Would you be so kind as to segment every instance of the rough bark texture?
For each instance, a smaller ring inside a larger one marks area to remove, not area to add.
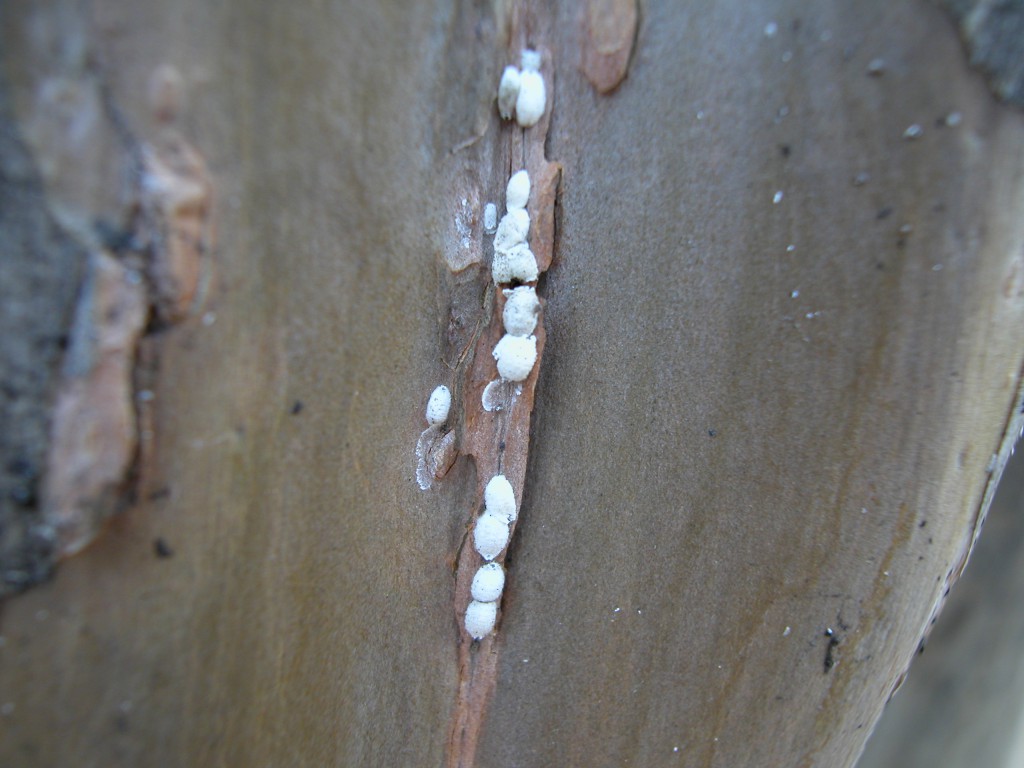
[[[546,349],[536,396],[522,511],[508,560],[496,687],[478,744],[477,765],[851,766],[969,549],[1018,396],[1024,351],[1024,118],[996,102],[967,62],[950,19],[925,1],[723,3],[642,3],[628,74],[609,95],[599,95],[583,73],[586,29],[576,4],[533,4],[530,42],[551,52],[555,75],[547,156],[563,164],[553,264],[544,280]],[[415,450],[427,394],[449,373],[448,342],[480,315],[486,266],[461,260],[460,211],[500,199],[505,180],[493,130],[495,86],[507,56],[509,4],[433,3],[71,2],[6,3],[0,41],[18,123],[43,178],[44,206],[67,222],[125,217],[123,167],[161,128],[146,86],[167,65],[180,72],[186,95],[177,128],[206,160],[217,202],[212,286],[184,320],[142,343],[150,403],[141,428],[136,500],[91,547],[64,563],[53,581],[6,602],[0,615],[0,764],[443,765],[459,662],[452,567],[476,500],[478,471],[465,457],[428,493],[417,487]],[[47,120],[46,84],[59,79],[72,117],[106,103],[98,123]],[[95,153],[67,150],[93,127]],[[881,78],[865,72],[875,57],[887,62]]]

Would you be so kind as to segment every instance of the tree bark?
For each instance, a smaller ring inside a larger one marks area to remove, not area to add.
[[[537,382],[524,486],[494,649],[496,675],[471,765],[851,766],[965,562],[1019,423],[1024,316],[1024,117],[996,100],[968,64],[952,21],[925,2],[639,3],[635,37],[614,35],[574,3],[169,3],[53,0],[5,4],[0,25],[13,122],[39,179],[39,205],[81,254],[101,253],[146,277],[151,321],[139,337],[132,382],[138,441],[118,505],[106,502],[94,525],[123,505],[91,546],[61,564],[54,579],[6,601],[0,615],[0,763],[28,765],[444,765],[460,682],[456,560],[476,511],[483,472],[464,453],[427,492],[417,485],[415,450],[428,394],[441,382],[456,387],[457,350],[485,315],[490,253],[480,214],[488,200],[502,206],[507,175],[518,166],[493,100],[503,67],[518,62],[520,39],[550,53],[548,160],[561,164],[552,266],[540,283],[546,343]],[[461,440],[470,403],[457,397],[450,420]],[[194,295],[181,281],[198,265]]]

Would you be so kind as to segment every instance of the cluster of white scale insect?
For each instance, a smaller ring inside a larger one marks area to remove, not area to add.
[[[537,260],[527,244],[531,220],[526,209],[531,189],[529,174],[523,169],[512,176],[506,187],[506,214],[498,223],[496,207],[489,203],[484,210],[484,229],[489,234],[494,234],[492,277],[506,299],[502,317],[505,334],[492,351],[501,380],[487,387],[505,382],[519,383],[528,377],[537,361],[536,337],[533,333],[537,325],[540,306],[534,285],[539,275]],[[465,628],[471,637],[479,641],[493,631],[505,580],[504,568],[495,559],[508,545],[512,524],[518,517],[513,486],[502,473],[490,478],[484,493],[484,512],[477,518],[473,532],[474,548],[485,562],[477,571],[471,583],[471,600],[465,612]],[[540,72],[541,56],[537,51],[523,50],[521,57],[521,70],[511,65],[504,70],[498,90],[498,110],[504,119],[515,118],[519,126],[527,128],[536,124],[543,115],[546,105],[546,88]],[[447,423],[452,396],[448,388],[441,384],[431,393],[424,415],[430,426],[425,435]],[[485,390],[484,407],[490,411]]]
[[[530,179],[526,170],[520,170],[511,177],[506,188],[506,214],[498,224],[494,240],[494,252],[492,264],[492,278],[498,287],[514,283],[534,283],[539,275],[537,261],[527,242],[530,224],[530,218],[526,208],[530,192]],[[540,306],[533,286],[522,285],[514,288],[502,288],[506,299],[503,320],[506,333],[493,350],[498,372],[502,379],[509,382],[522,382],[532,371],[537,357],[536,338],[533,334]]]
[[[494,232],[492,278],[506,299],[502,319],[505,333],[492,351],[501,381],[519,383],[529,376],[537,360],[536,329],[540,307],[534,285],[539,275],[537,260],[527,244],[531,220],[526,209],[532,187],[527,171],[521,170],[511,176],[506,188],[506,213],[495,227],[496,210],[485,210],[485,230]],[[490,478],[484,492],[484,512],[477,518],[473,531],[474,548],[485,562],[475,574],[471,584],[471,600],[465,612],[465,630],[478,641],[493,631],[505,580],[504,568],[495,559],[508,545],[512,524],[518,516],[513,486],[502,473]],[[543,114],[546,103],[545,85],[539,70],[541,58],[538,52],[524,49],[521,59],[522,71],[511,66],[505,69],[499,86],[498,107],[503,118],[510,119],[514,116],[520,127],[534,126]]]
[[[513,487],[504,475],[499,474],[491,478],[484,491],[484,512],[477,520],[473,531],[474,547],[486,563],[479,568],[471,583],[471,601],[466,609],[465,620],[466,631],[475,639],[482,639],[493,630],[497,613],[497,607],[504,587],[505,575],[501,564],[492,561],[507,545],[510,535],[510,524],[517,519],[516,504]]]
[[[541,60],[539,52],[527,49],[521,53],[521,70],[513,66],[506,67],[501,78],[498,91],[498,106],[501,116],[506,119],[514,118],[522,128],[533,127],[543,115],[546,105],[546,90],[544,81],[539,71]]]

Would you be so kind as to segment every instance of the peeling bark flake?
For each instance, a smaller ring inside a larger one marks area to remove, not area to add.
[[[179,321],[188,315],[196,302],[205,256],[211,249],[212,235],[211,215],[212,201],[212,186],[204,159],[185,139],[172,129],[167,129],[159,142],[144,145],[142,149],[143,166],[140,183],[139,198],[143,216],[143,231],[151,247],[150,277],[154,290],[156,307],[161,319],[170,322]]]
[[[584,8],[582,64],[583,73],[599,93],[607,94],[614,90],[626,77],[636,38],[639,13],[636,0],[589,0]]]
[[[90,258],[89,272],[76,312],[64,375],[54,410],[46,480],[43,489],[43,517],[55,534],[57,554],[64,557],[80,550],[92,540],[114,507],[113,500],[126,480],[135,455],[137,435],[132,376],[136,352],[148,316],[148,300],[141,276],[127,269],[106,253],[96,252]]]

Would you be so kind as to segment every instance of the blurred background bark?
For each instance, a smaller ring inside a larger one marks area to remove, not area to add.
[[[978,544],[962,580],[953,591],[922,656],[916,660],[907,681],[888,706],[857,768],[984,765],[1010,767],[1024,765],[1024,667],[1020,659],[1024,638],[1024,542],[1024,452],[1017,452],[1008,466]]]
[[[515,16],[553,59],[547,157],[563,165],[553,266],[540,285],[547,341],[537,392],[526,486],[498,631],[498,682],[481,737],[477,765],[852,766],[961,568],[1018,429],[1024,341],[1024,117],[992,95],[1001,78],[971,69],[955,20],[937,5],[918,1],[639,3],[625,79],[615,88],[593,70],[594,50],[619,39],[587,10],[631,15],[629,3],[396,3],[13,0],[0,6],[4,395],[2,561],[7,598],[0,609],[0,765],[442,765],[457,683],[453,563],[474,509],[475,467],[463,457],[429,492],[416,485],[414,451],[429,391],[452,378],[445,344],[482,314],[487,257],[479,210],[501,200],[513,160],[493,103]],[[50,469],[62,396],[79,405],[89,463],[59,495]],[[78,548],[81,528],[103,532],[44,582],[55,554]],[[136,285],[148,306],[144,328],[130,324]],[[89,431],[127,412],[131,430]]]

